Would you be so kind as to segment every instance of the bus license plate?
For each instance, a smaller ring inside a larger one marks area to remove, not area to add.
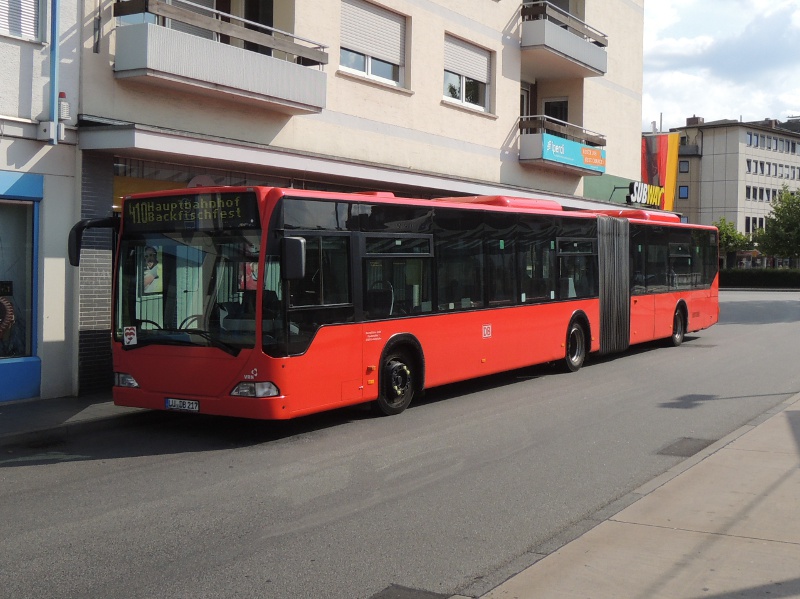
[[[170,398],[166,398],[165,408],[169,410],[175,410],[193,412],[199,412],[199,401],[178,399]]]

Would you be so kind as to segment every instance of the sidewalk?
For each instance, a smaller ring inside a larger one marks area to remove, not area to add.
[[[4,403],[0,403],[0,447],[15,445],[52,442],[69,436],[103,428],[132,422],[148,413],[148,411],[134,408],[119,407],[114,405],[109,392],[105,394],[49,399],[35,399]]]
[[[800,393],[633,492],[627,507],[484,595],[481,599],[726,599],[763,597],[784,598],[800,596]],[[0,446],[49,442],[96,429],[134,423],[152,412],[114,406],[107,395],[0,403]]]
[[[800,597],[800,393],[752,423],[745,426],[634,492],[642,498],[489,592],[481,599],[690,599],[777,598]]]

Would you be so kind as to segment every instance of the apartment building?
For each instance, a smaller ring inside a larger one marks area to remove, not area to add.
[[[0,0],[0,181],[0,401],[30,397],[67,395],[76,391],[75,372],[78,366],[74,353],[76,333],[72,279],[75,275],[67,263],[65,248],[69,227],[79,216],[75,115],[73,111],[78,94],[78,68],[79,42],[77,35],[79,8],[75,0],[61,0],[53,3],[11,0]]]
[[[684,214],[691,223],[710,224],[722,218],[735,223],[738,231],[747,234],[764,227],[765,218],[770,213],[772,202],[785,184],[791,192],[800,188],[800,133],[796,122],[782,123],[774,119],[752,122],[722,120],[706,123],[703,118],[694,116],[687,119],[686,126],[671,130],[681,133],[675,210]]]
[[[378,189],[416,197],[464,194],[548,195],[573,208],[605,205],[615,188],[640,178],[643,0],[558,0],[546,1],[493,0],[85,0],[78,3],[71,21],[64,18],[67,2],[61,2],[62,57],[66,40],[77,45],[60,64],[62,81],[68,65],[70,82],[80,82],[67,124],[78,130],[69,208],[52,243],[63,257],[68,225],[76,219],[108,216],[116,199],[133,192],[201,185],[272,185],[346,191]],[[111,371],[109,348],[111,240],[107,231],[87,232],[79,275],[65,274],[67,323],[77,323],[64,340],[80,358],[72,363],[72,386],[84,392],[109,385]],[[0,0],[0,5],[36,5],[45,13],[45,0]],[[39,113],[28,116],[32,124],[44,119],[45,102]],[[39,51],[47,53],[47,38],[39,38]]]

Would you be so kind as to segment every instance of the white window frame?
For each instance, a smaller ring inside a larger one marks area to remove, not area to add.
[[[445,34],[444,46],[443,101],[460,105],[475,110],[486,112],[491,112],[491,92],[492,88],[491,55],[490,51],[450,35]],[[467,85],[473,82],[483,86],[483,105],[468,101],[466,94]],[[447,84],[448,74],[459,79],[458,97],[445,93],[445,85]]]
[[[377,81],[394,87],[405,87],[405,61],[407,26],[407,17],[403,15],[362,0],[342,0],[340,53],[339,70]],[[387,78],[376,73],[379,62],[397,69],[397,79]],[[363,69],[345,65],[345,53],[363,57],[364,61]]]
[[[43,0],[0,0],[0,36],[8,37],[32,41],[42,42],[46,40],[47,7]],[[9,24],[13,20],[19,27],[12,28]]]

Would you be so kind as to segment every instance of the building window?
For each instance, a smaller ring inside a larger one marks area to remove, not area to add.
[[[773,138],[772,149],[775,151],[777,151],[778,147],[778,138]]]
[[[687,160],[683,160],[679,161],[679,172],[684,173],[688,173],[689,171],[689,161]],[[749,164],[748,167],[749,169]]]
[[[749,132],[749,130],[746,134],[746,140],[747,146],[752,146],[753,138],[752,132]]]
[[[779,151],[783,153],[784,151],[785,153],[785,140],[781,138],[780,140],[779,138]]]
[[[679,192],[679,199],[688,199],[689,197],[689,190],[688,186],[679,186],[678,190]]]
[[[766,174],[767,176],[771,176],[772,172],[772,164],[770,163],[766,163]]]
[[[745,233],[748,234],[751,232],[751,217],[746,217],[745,220]]]
[[[762,148],[768,148],[766,144],[766,138],[764,134],[760,135],[760,144]]]
[[[764,188],[759,188],[759,201],[764,201]]]
[[[765,164],[762,160],[759,164],[759,171],[761,175],[764,175],[765,171]]]
[[[746,200],[750,200],[751,198],[751,186],[746,186]]]
[[[764,219],[763,217],[759,217],[758,220],[758,227],[759,229],[763,229],[764,227]]]
[[[341,14],[341,33],[340,66],[343,70],[355,72],[393,85],[403,86],[405,58],[406,16],[378,7],[362,0],[343,0]]]
[[[40,21],[41,9],[39,0],[0,0],[0,34],[32,40],[40,40]]]
[[[489,109],[488,99],[491,76],[491,59],[489,51],[485,50],[456,38],[448,35],[445,39],[444,48],[444,75],[443,94],[445,99],[485,110]]]
[[[751,159],[747,159],[746,161],[746,165],[747,173],[751,173],[752,171],[751,166],[752,168],[752,161]]]

